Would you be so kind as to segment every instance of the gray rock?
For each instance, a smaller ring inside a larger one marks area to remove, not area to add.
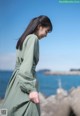
[[[79,91],[80,93],[80,88],[74,89],[73,88],[70,92],[69,90],[69,93],[61,88],[60,87],[57,91],[57,94],[55,95],[49,96],[51,97],[45,98],[43,99],[42,97],[42,101],[40,105],[41,105],[41,116],[80,116],[80,104],[79,97],[80,99],[80,95]]]

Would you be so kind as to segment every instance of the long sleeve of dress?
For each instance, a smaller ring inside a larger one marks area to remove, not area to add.
[[[35,68],[37,63],[39,52],[39,47],[38,43],[39,45],[38,40],[39,42],[38,38],[35,37],[37,36],[31,36],[24,42],[23,47],[24,51],[23,58],[23,62],[22,62],[19,70],[20,82],[20,87],[23,92],[27,92],[28,93],[32,91],[38,91],[37,87],[35,86],[37,86],[37,82],[35,81],[37,81],[35,75]]]

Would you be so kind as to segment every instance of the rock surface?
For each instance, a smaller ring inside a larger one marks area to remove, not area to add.
[[[48,97],[46,97],[41,93],[39,93],[40,99],[41,103],[40,101],[41,111],[41,116],[80,116],[80,87],[76,87],[78,88],[71,88],[68,92],[62,88],[59,88],[57,91],[56,95],[52,95]],[[0,103],[4,101],[2,100],[0,100]]]
[[[44,98],[44,95],[43,98],[41,93],[40,96],[41,99],[42,97],[41,101],[41,116],[80,116],[80,87],[76,87],[78,88],[73,88],[68,92],[64,90],[61,88],[60,87],[57,91],[57,94],[55,95],[53,95],[47,98]]]

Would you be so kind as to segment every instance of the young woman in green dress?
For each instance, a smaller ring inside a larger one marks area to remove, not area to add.
[[[9,81],[6,91],[4,99],[4,101],[1,108],[6,108],[8,112],[7,111],[8,115],[6,116],[40,116],[40,103],[38,87],[36,76],[36,72],[35,69],[37,64],[39,60],[39,40],[46,36],[47,36],[48,33],[52,31],[52,24],[50,20],[47,16],[42,15],[32,19],[25,31],[19,39],[16,46],[16,63],[15,68],[13,72],[12,76]]]

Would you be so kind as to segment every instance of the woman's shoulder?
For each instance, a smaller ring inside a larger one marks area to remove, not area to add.
[[[25,39],[23,45],[24,46],[28,43],[33,43],[38,42],[38,37],[34,34],[29,34]]]
[[[26,38],[33,38],[38,39],[37,35],[33,34],[29,34]]]
[[[38,41],[38,37],[34,34],[29,34],[25,39],[24,43],[27,43],[25,42],[29,41],[33,42]]]

